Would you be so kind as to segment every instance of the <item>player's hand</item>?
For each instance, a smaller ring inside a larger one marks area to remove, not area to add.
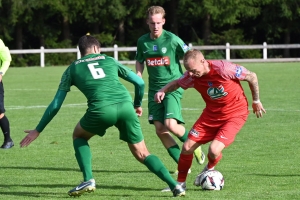
[[[154,101],[158,103],[162,103],[160,102],[164,99],[165,95],[165,92],[157,92],[154,97]]]
[[[28,133],[26,137],[20,142],[20,147],[26,147],[38,137],[40,133],[36,130],[26,130],[23,132]]]
[[[135,110],[138,117],[142,116],[142,111],[143,113],[142,107],[135,107]]]
[[[265,109],[263,107],[261,102],[257,103],[252,103],[253,113],[256,114],[257,118],[259,118],[263,117],[263,113],[266,113]]]

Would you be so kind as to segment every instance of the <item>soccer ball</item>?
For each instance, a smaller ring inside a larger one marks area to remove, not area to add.
[[[222,174],[219,171],[215,170],[209,170],[205,172],[199,177],[200,186],[201,186],[203,190],[222,190],[224,186],[224,178]]]

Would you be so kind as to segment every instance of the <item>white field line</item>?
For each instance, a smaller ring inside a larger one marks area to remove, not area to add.
[[[45,108],[49,105],[38,105],[34,106],[8,106],[4,107],[8,110],[23,109],[32,109]],[[284,112],[300,112],[300,110],[282,109],[276,109],[272,108],[270,109],[266,109],[266,111]],[[86,107],[87,105],[86,103],[83,103],[79,104],[63,104],[62,107]],[[19,90],[38,91],[46,90],[44,89],[9,89],[12,90]],[[202,108],[182,108],[182,110],[198,110],[202,111],[204,109]],[[47,91],[55,91],[58,89],[47,89]],[[73,89],[72,92],[79,92],[79,90],[77,89]],[[143,101],[148,101],[148,99],[143,99]],[[249,110],[252,110],[251,106],[250,108],[249,106]],[[129,92],[132,94],[134,94],[134,92]],[[143,93],[146,95],[149,93]],[[146,109],[148,108],[143,108]]]
[[[6,89],[8,90],[23,91],[57,91],[57,89],[45,89],[47,90],[43,89]],[[71,87],[71,92],[81,92],[77,89],[72,89]],[[143,93],[146,95],[148,95],[148,93],[146,92]],[[134,94],[134,92],[131,92],[129,93]]]
[[[15,110],[28,109],[32,109],[47,108],[48,105],[38,105],[34,106],[5,106],[6,110]],[[85,107],[88,105],[85,103],[80,103],[78,104],[63,104],[62,107],[69,107],[73,108],[78,107]],[[300,110],[282,109],[266,109],[266,111],[284,112],[300,112]],[[201,111],[204,109],[202,108],[182,108],[182,110],[197,110]],[[143,99],[143,101],[147,100],[148,99]],[[249,110],[252,110],[252,108],[249,108]],[[143,108],[146,109],[148,108]]]
[[[6,89],[9,91],[13,90],[16,91],[57,91],[57,89],[19,89],[13,88],[15,89]],[[78,89],[77,91],[79,91]]]
[[[264,109],[267,111],[283,112],[300,112],[300,110],[295,109],[297,110],[283,109]],[[203,108],[202,109],[194,108],[182,108],[182,110],[201,110],[202,112]],[[252,108],[251,107],[247,108],[252,112]]]

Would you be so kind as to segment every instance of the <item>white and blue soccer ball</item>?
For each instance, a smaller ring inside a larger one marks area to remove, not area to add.
[[[205,190],[222,190],[224,186],[224,178],[222,174],[219,171],[215,170],[209,170],[205,172],[199,177],[199,182],[202,189]]]

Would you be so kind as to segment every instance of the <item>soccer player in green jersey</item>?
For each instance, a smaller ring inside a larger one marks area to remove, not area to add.
[[[189,48],[179,37],[174,34],[163,29],[163,25],[165,24],[165,12],[163,8],[159,6],[153,6],[147,9],[147,23],[151,32],[140,37],[137,42],[136,65],[136,69],[137,75],[141,77],[144,70],[144,62],[146,65],[149,77],[148,108],[149,111],[148,116],[149,123],[154,125],[158,136],[170,155],[176,163],[178,163],[181,151],[178,145],[169,132],[173,133],[181,142],[186,141],[188,136],[188,130],[183,126],[184,122],[181,112],[181,98],[184,90],[180,88],[173,92],[167,94],[165,98],[160,105],[154,101],[154,96],[156,92],[170,82],[177,79],[182,76],[183,72],[180,63],[180,59]],[[195,150],[194,154],[196,159],[199,164],[204,164],[205,156],[200,147]],[[167,188],[161,191],[171,191]]]
[[[3,77],[8,69],[10,65],[11,59],[10,50],[9,52],[8,46],[7,48],[1,39],[0,40],[0,126],[4,136],[4,141],[0,148],[7,149],[13,148],[14,144],[10,136],[10,126],[9,121],[5,114],[4,99],[4,94]]]
[[[137,160],[145,165],[152,172],[169,185],[173,192],[173,196],[185,196],[185,190],[172,177],[169,172],[157,156],[149,153],[145,144],[138,117],[142,115],[142,111],[141,104],[144,92],[144,81],[128,68],[121,64],[113,58],[100,53],[100,42],[90,35],[85,35],[79,39],[79,47],[82,57],[71,64],[62,75],[61,82],[57,92],[53,100],[46,110],[42,118],[37,126],[34,130],[26,130],[27,135],[20,143],[20,147],[26,147],[37,138],[46,126],[58,112],[64,100],[72,85],[76,86],[85,96],[87,99],[88,108],[85,114],[80,120],[76,126],[73,133],[73,143],[76,159],[83,174],[84,181],[67,193],[71,196],[79,196],[85,192],[93,192],[96,188],[95,180],[92,173],[91,152],[88,141],[92,137],[96,135],[103,136],[108,128],[112,126],[116,126],[120,133],[119,138],[128,143],[129,149]],[[129,93],[123,84],[119,81],[120,77],[134,84],[135,88],[135,93],[134,104],[132,104],[132,99]]]

